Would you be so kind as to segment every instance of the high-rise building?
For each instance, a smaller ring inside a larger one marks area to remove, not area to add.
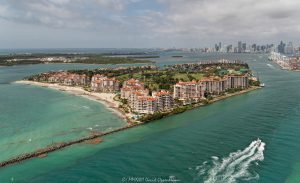
[[[261,46],[261,50],[262,52],[266,52],[266,46],[262,45],[264,46]]]
[[[218,52],[219,51],[219,47],[216,43],[215,45],[215,51]]]
[[[233,46],[232,45],[228,45],[226,48],[226,52],[228,52],[229,53],[234,51],[233,48]]]
[[[253,49],[251,50],[252,52],[256,52],[257,45],[256,44],[252,44],[251,48]]]
[[[257,45],[256,48],[256,52],[260,52],[261,49],[259,48],[261,48],[260,45]]]
[[[245,43],[243,43],[242,46],[242,52],[245,52],[247,48],[247,44]]]
[[[294,49],[293,44],[292,42],[289,42],[285,48],[285,53],[288,54],[293,54],[294,53]]]
[[[278,46],[278,52],[281,53],[285,53],[285,44],[283,42],[282,40]]]
[[[242,42],[240,40],[238,43],[238,53],[241,53],[242,51]]]

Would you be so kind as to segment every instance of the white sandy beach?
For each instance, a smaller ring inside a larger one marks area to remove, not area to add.
[[[128,121],[128,118],[130,118],[130,114],[127,115],[122,112],[118,108],[121,103],[119,101],[115,101],[114,98],[117,95],[113,93],[105,93],[89,92],[80,87],[66,86],[57,84],[47,83],[36,82],[32,81],[23,80],[19,81],[16,81],[15,83],[32,85],[54,89],[61,91],[63,91],[74,95],[79,96],[101,103],[120,117]]]

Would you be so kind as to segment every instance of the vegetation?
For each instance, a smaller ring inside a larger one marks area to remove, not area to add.
[[[228,89],[227,92],[229,93],[233,93],[238,92],[243,90],[243,88],[230,88],[232,89]]]
[[[207,64],[185,64],[170,66],[165,66],[164,68],[160,68],[153,66],[144,66],[134,67],[102,69],[86,70],[69,70],[70,73],[85,74],[91,79],[92,76],[96,74],[101,74],[110,77],[116,77],[121,83],[131,78],[137,79],[144,83],[145,87],[151,91],[155,91],[162,89],[173,91],[173,85],[180,81],[186,81],[199,80],[206,76],[217,76],[222,77],[226,74],[230,73],[239,74],[251,73],[247,64],[239,63],[209,63]],[[187,105],[183,105],[182,101],[175,99],[175,107],[172,111],[156,112],[153,114],[143,115],[139,120],[142,122],[147,122],[160,119],[172,115],[184,112],[184,111],[192,109],[198,106],[208,104],[217,96],[227,95],[225,93],[234,93],[243,90],[242,88],[234,88],[220,93],[205,93],[205,99],[200,101],[192,101],[192,104]],[[47,77],[51,76],[52,72],[34,75],[27,78],[29,80],[47,82]],[[128,105],[128,101],[120,98],[119,94],[113,99],[121,102],[119,108],[126,113],[132,111]],[[250,80],[250,85],[256,86],[259,85],[259,81]],[[86,86],[85,90],[90,91],[90,87]],[[97,59],[101,59],[104,57],[97,57]]]
[[[6,66],[21,65],[26,65],[35,64],[39,64],[43,63],[43,62],[36,60],[26,60],[10,62],[11,61],[0,60],[0,66]]]
[[[186,81],[199,80],[205,76],[218,76],[223,77],[225,72],[226,74],[230,68],[235,70],[231,72],[249,72],[247,64],[238,64],[234,63],[230,64],[218,63],[210,64],[186,64],[170,66],[167,66],[163,68],[160,68],[152,66],[148,66],[132,67],[112,69],[105,69],[83,70],[69,70],[68,72],[79,74],[86,74],[90,80],[92,76],[96,74],[102,74],[108,77],[116,77],[122,83],[127,80],[131,78],[137,79],[144,83],[146,88],[147,88],[151,91],[162,89],[173,91],[173,85],[180,81]],[[37,75],[27,78],[33,80],[39,80],[43,81],[43,75]],[[96,57],[99,59],[99,64],[103,57]],[[115,57],[110,59],[116,59]]]
[[[10,55],[0,56],[0,66],[24,65],[29,64],[33,64],[54,63],[74,63],[95,64],[126,64],[147,63],[153,63],[152,61],[130,57],[120,57],[106,56],[98,54],[26,54],[22,55]],[[53,58],[52,59],[51,61],[46,60],[49,58]]]
[[[86,59],[82,60],[76,60],[72,63],[77,63],[94,64],[127,64],[144,63],[153,63],[153,62],[148,60],[136,59],[128,57],[110,57],[98,55],[92,55]]]
[[[249,84],[252,86],[260,86],[260,81],[258,80],[249,80]]]
[[[142,122],[146,123],[152,121],[164,118],[165,117],[170,116],[181,113],[185,112],[185,111],[193,109],[201,104],[204,105],[208,104],[208,102],[201,101],[197,103],[184,106],[179,106],[173,109],[172,111],[168,112],[155,112],[154,114],[150,114],[142,116],[139,120]]]

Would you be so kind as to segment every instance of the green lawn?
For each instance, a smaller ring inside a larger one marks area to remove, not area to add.
[[[175,79],[177,79],[183,81],[190,81],[194,79],[196,80],[200,80],[203,76],[203,74],[201,73],[195,73],[191,74],[183,73],[177,73],[172,77]]]

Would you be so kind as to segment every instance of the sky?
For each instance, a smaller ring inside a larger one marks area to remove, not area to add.
[[[299,21],[300,13],[300,0],[294,0],[0,0],[0,48],[151,48],[162,47],[166,48],[175,47],[186,47],[193,48],[212,46],[219,41],[225,44],[236,44],[240,40],[245,42],[262,44],[269,43],[277,44],[281,40],[287,42],[291,41],[299,45],[300,25]]]

